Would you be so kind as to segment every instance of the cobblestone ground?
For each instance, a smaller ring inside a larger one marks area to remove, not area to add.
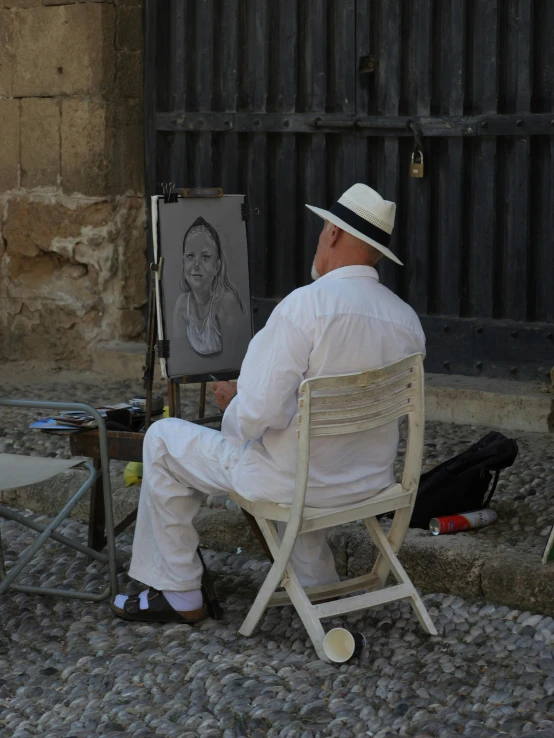
[[[96,735],[116,737],[212,738],[253,737],[280,738],[426,736],[487,736],[554,735],[554,619],[439,594],[423,597],[440,633],[438,637],[426,637],[407,604],[395,604],[350,617],[346,626],[365,634],[368,644],[360,657],[341,667],[319,662],[292,607],[270,610],[253,638],[244,639],[236,633],[269,564],[237,555],[205,552],[225,610],[224,622],[208,621],[199,626],[129,624],[114,617],[106,604],[92,605],[14,593],[0,598],[0,738],[19,738],[40,735],[50,738],[85,738]],[[105,571],[53,543],[44,550],[24,582],[74,585],[82,581],[92,591],[105,581]],[[28,543],[31,536],[7,522],[1,528],[8,565]],[[129,560],[131,536],[120,538],[120,559]],[[65,526],[65,534],[83,533],[83,526],[73,520]]]
[[[0,738],[25,738],[39,734],[51,738],[125,737],[210,738],[279,738],[427,736],[554,736],[554,618],[439,594],[423,597],[440,633],[438,637],[425,636],[407,604],[393,604],[345,619],[327,621],[328,628],[340,623],[365,634],[368,644],[358,659],[339,667],[319,662],[292,607],[269,611],[253,638],[244,639],[236,633],[269,564],[235,554],[206,552],[207,565],[216,573],[216,585],[225,610],[224,622],[208,621],[198,627],[130,624],[114,618],[108,606],[50,599],[13,592],[0,598]],[[496,502],[500,523],[472,534],[502,540],[525,551],[542,549],[550,524],[554,452],[549,436],[526,434],[520,436],[520,455],[512,470],[502,475]],[[141,384],[104,381],[87,375],[51,375],[37,382],[24,376],[1,380],[0,395],[83,400],[98,404],[137,395]],[[22,582],[85,587],[95,592],[106,581],[106,571],[51,541],[42,551]],[[33,413],[3,410],[0,416],[0,451],[67,456],[67,440],[24,430]],[[428,469],[483,435],[486,429],[464,428],[431,423],[427,425],[425,465]],[[0,523],[7,567],[32,539],[31,534],[12,523]],[[118,538],[118,555],[125,568],[130,555],[131,533]],[[84,535],[84,526],[74,520],[65,524],[63,533]],[[137,584],[121,574],[121,589],[136,592]],[[192,413],[193,397],[188,395],[185,409]],[[121,476],[121,467],[114,465],[114,476]]]

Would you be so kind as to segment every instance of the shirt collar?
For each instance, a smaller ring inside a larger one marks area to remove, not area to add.
[[[379,276],[377,270],[373,267],[362,265],[352,265],[335,269],[322,276],[318,281],[324,280],[348,278],[353,277],[369,277],[379,281]]]

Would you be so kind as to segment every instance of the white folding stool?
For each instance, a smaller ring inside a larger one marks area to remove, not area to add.
[[[97,601],[116,595],[118,590],[116,565],[115,542],[109,468],[107,437],[104,420],[95,408],[81,403],[62,403],[0,398],[0,406],[64,410],[80,410],[88,413],[94,417],[98,425],[101,468],[97,470],[86,459],[76,458],[66,460],[10,454],[0,454],[0,491],[11,489],[47,480],[70,468],[85,468],[88,472],[88,477],[48,525],[41,524],[16,512],[5,505],[0,504],[0,516],[14,521],[39,533],[38,537],[23,553],[7,574],[4,569],[0,537],[0,596],[10,588],[22,592]],[[17,584],[16,580],[49,537],[81,553],[109,566],[109,584],[101,593],[92,593],[85,591]],[[77,503],[101,475],[102,476],[107,548],[107,556],[79,542],[56,532],[56,528],[68,517]]]
[[[299,427],[295,492],[291,505],[248,500],[235,491],[229,496],[242,508],[254,516],[272,554],[274,562],[239,632],[246,636],[251,635],[267,607],[293,604],[306,628],[319,657],[327,661],[322,645],[325,633],[321,623],[322,619],[362,610],[385,603],[408,598],[423,628],[432,635],[438,634],[423,603],[397,556],[408,529],[416,497],[422,461],[424,425],[423,361],[420,353],[386,366],[354,374],[313,378],[303,381],[299,389],[298,419]],[[305,498],[309,471],[310,439],[314,437],[358,433],[395,421],[404,416],[408,416],[408,437],[402,482],[391,486],[366,501],[348,506],[324,509],[305,507]],[[303,588],[290,563],[290,558],[297,536],[304,532],[328,528],[362,519],[379,554],[371,573],[334,584]],[[389,535],[385,535],[376,516],[395,511]],[[275,520],[287,523],[282,542],[277,532]],[[391,572],[399,584],[387,587],[387,579]],[[335,599],[361,590],[367,593]],[[286,592],[274,594],[279,585]],[[331,602],[312,604],[334,598]]]

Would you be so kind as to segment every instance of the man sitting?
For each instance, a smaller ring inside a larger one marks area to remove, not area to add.
[[[394,226],[395,205],[364,184],[355,184],[328,211],[307,206],[325,220],[316,251],[312,273],[314,283],[294,291],[277,305],[266,325],[250,342],[237,385],[221,381],[213,387],[219,407],[225,410],[221,432],[178,419],[159,420],[150,427],[144,440],[143,479],[129,575],[149,586],[137,597],[117,596],[112,606],[117,615],[130,620],[196,622],[207,616],[201,592],[202,565],[196,552],[199,538],[192,524],[205,495],[221,495],[235,489],[244,497],[281,503],[292,502],[296,464],[296,417],[299,386],[304,379],[318,376],[359,372],[396,361],[411,354],[424,352],[425,340],[419,320],[410,307],[380,283],[375,266],[383,255],[402,264],[387,247]],[[393,465],[398,445],[398,421],[358,434],[316,438],[312,440],[310,472],[306,500],[310,506],[330,507],[354,503],[374,496],[393,482]],[[304,586],[338,582],[333,556],[322,531],[300,534],[290,561]]]

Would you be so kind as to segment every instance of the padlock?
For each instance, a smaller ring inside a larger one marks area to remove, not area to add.
[[[410,177],[418,178],[422,178],[424,175],[424,158],[422,150],[418,148],[412,152],[409,174],[410,174]],[[416,162],[416,156],[419,159]]]

